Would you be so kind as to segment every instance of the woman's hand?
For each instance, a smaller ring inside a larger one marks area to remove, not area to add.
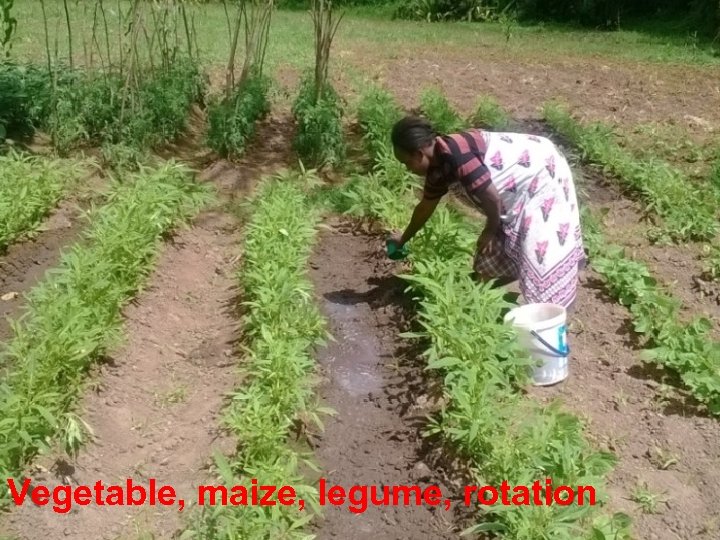
[[[388,240],[396,245],[398,249],[402,248],[403,244],[402,239],[403,235],[403,231],[394,231],[388,236]]]
[[[493,256],[501,252],[502,248],[502,244],[496,232],[494,231],[485,230],[480,236],[477,243],[477,253],[484,256]]]

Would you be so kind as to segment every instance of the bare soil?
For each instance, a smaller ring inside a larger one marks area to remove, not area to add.
[[[684,397],[670,386],[664,391],[659,382],[665,373],[641,363],[637,342],[630,330],[631,322],[627,311],[606,296],[598,276],[591,271],[584,276],[575,312],[569,321],[571,354],[569,379],[555,387],[531,389],[531,394],[543,402],[559,396],[572,411],[587,419],[589,435],[598,445],[615,453],[619,462],[609,478],[610,509],[624,511],[633,516],[637,538],[659,540],[720,539],[716,494],[720,488],[720,425],[716,419],[698,416]],[[635,490],[646,485],[650,493],[668,499],[666,503],[658,502],[655,514],[647,514],[631,499]]]
[[[472,113],[479,95],[492,95],[515,117],[535,117],[544,102],[558,99],[568,104],[582,120],[596,120],[627,126],[654,121],[680,126],[703,140],[720,129],[720,89],[717,83],[717,70],[709,68],[656,64],[597,58],[557,57],[533,58],[532,51],[523,51],[522,58],[508,52],[467,49],[427,48],[408,47],[401,55],[375,48],[348,61],[394,93],[405,107],[411,108],[417,106],[419,95],[425,86],[438,86],[457,109],[465,114]]]
[[[340,485],[348,489],[354,485],[377,486],[440,485],[445,497],[452,499],[455,494],[447,474],[433,465],[430,447],[419,433],[426,424],[426,416],[436,402],[438,386],[423,373],[424,360],[398,334],[408,327],[406,309],[410,307],[404,294],[405,284],[393,274],[395,264],[384,257],[382,239],[352,232],[353,225],[335,221],[333,231],[323,231],[311,262],[311,274],[321,306],[328,319],[335,341],[319,352],[318,358],[325,381],[318,391],[324,402],[337,411],[337,416],[328,420],[314,453],[329,485]],[[350,513],[347,507],[324,506],[325,519],[317,523],[318,539],[436,539],[457,537],[457,524],[452,512],[441,507],[401,505],[371,507],[362,514]]]

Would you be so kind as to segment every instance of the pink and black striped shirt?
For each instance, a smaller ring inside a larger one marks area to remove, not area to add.
[[[448,193],[450,184],[458,180],[469,196],[479,196],[490,184],[492,180],[490,171],[485,164],[485,157],[487,150],[487,144],[482,131],[475,129],[471,129],[466,131],[436,138],[435,149],[436,163],[431,166],[427,173],[424,186],[424,198],[432,200],[436,200]]]

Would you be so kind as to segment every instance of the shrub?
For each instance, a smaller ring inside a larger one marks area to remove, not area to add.
[[[0,64],[0,141],[6,136],[15,137],[26,137],[32,135],[37,125],[47,114],[50,108],[52,84],[48,73],[31,65],[6,64]]]
[[[300,89],[292,110],[297,123],[297,132],[294,142],[294,148],[303,160],[312,167],[331,166],[337,165],[345,159],[346,150],[342,126],[343,109],[338,94],[330,84],[326,84],[319,100],[315,98],[314,77],[306,76],[301,82]]]
[[[264,76],[254,73],[236,88],[229,100],[225,98],[214,102],[210,105],[208,113],[209,128],[207,139],[208,145],[214,150],[223,156],[234,155],[240,155],[244,150],[248,141],[254,135],[256,122],[267,115],[270,110],[270,103],[268,97],[270,86],[270,80]]]

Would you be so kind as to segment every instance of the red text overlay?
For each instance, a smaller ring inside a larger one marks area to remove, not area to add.
[[[316,496],[319,506],[345,507],[349,512],[361,514],[371,507],[408,505],[441,507],[448,511],[454,504],[482,506],[501,505],[507,506],[554,505],[596,505],[596,494],[593,486],[554,486],[551,480],[536,481],[531,485],[511,485],[505,481],[499,486],[467,486],[453,499],[449,498],[439,486],[378,486],[356,485],[348,487],[328,483],[325,479],[320,479]],[[50,506],[55,513],[65,514],[77,506],[176,506],[180,512],[185,508],[186,499],[178,495],[174,487],[161,484],[152,478],[146,485],[129,479],[123,484],[108,484],[98,481],[91,485],[64,485],[52,487],[32,483],[28,478],[21,483],[9,478],[7,484],[9,493],[15,505]],[[253,478],[250,485],[201,485],[189,499],[199,506],[298,506],[300,510],[305,510],[305,500],[298,495],[292,486],[263,485]]]

